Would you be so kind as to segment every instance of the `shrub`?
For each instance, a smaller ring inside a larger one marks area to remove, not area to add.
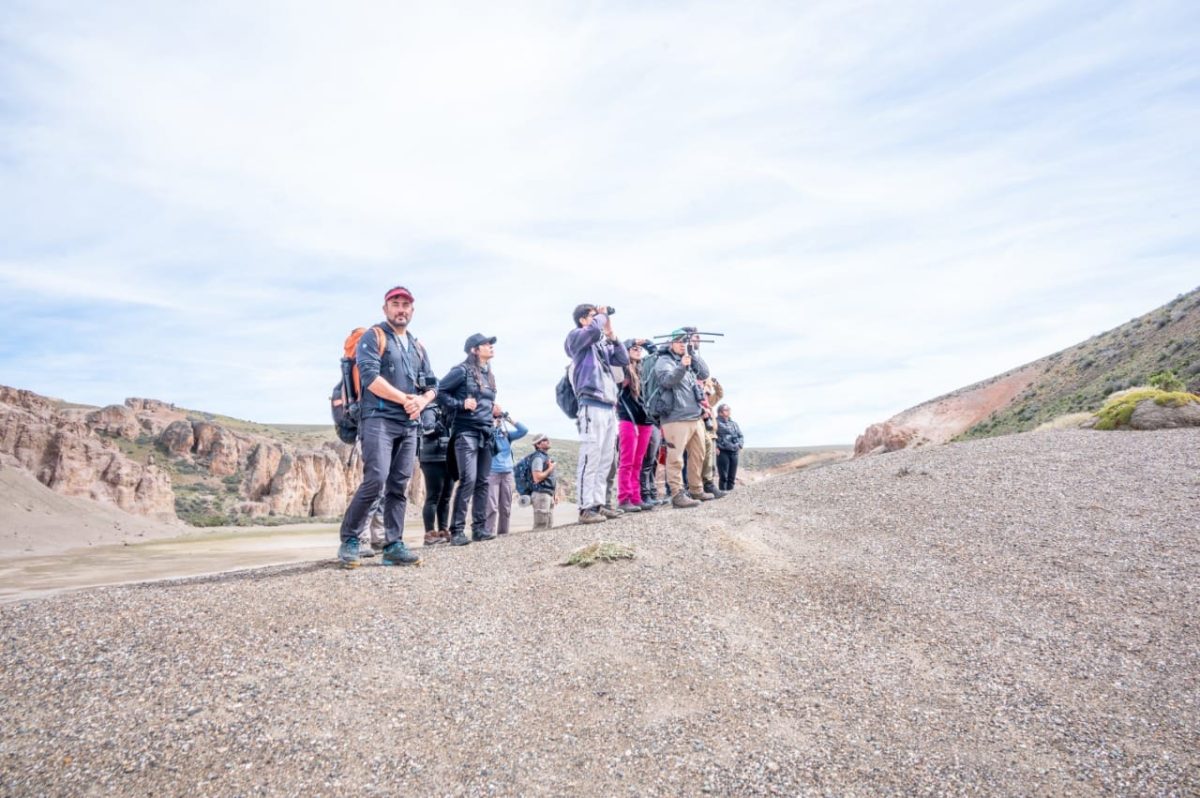
[[[1149,379],[1149,385],[1163,392],[1179,392],[1184,390],[1185,386],[1183,382],[1173,371],[1167,370],[1152,375]]]
[[[581,567],[588,567],[598,561],[610,562],[620,559],[633,559],[635,555],[634,548],[623,544],[608,542],[597,542],[578,549],[571,553],[563,564],[566,566],[577,565]]]

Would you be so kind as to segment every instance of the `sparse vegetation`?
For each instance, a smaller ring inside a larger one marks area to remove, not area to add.
[[[1113,393],[1139,386],[1150,385],[1168,392],[1200,390],[1200,288],[1122,326],[1038,361],[1042,371],[1032,386],[1012,402],[956,438],[962,440],[1026,431],[1073,414],[1098,412]],[[1164,373],[1173,375],[1176,381],[1162,382]]]
[[[563,564],[565,566],[571,566],[588,567],[598,561],[610,562],[622,559],[634,559],[635,553],[633,548],[625,544],[598,541],[578,549],[571,553]]]
[[[1149,379],[1149,385],[1161,391],[1168,392],[1178,392],[1183,391],[1185,386],[1183,381],[1171,370],[1155,373]]]

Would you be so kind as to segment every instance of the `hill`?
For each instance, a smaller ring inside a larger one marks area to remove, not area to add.
[[[1192,795],[1200,791],[1200,705],[1191,699],[1200,676],[1200,545],[1193,523],[1200,514],[1200,430],[1106,433],[1079,430],[1015,435],[849,461],[756,484],[697,510],[663,510],[587,528],[577,526],[429,553],[420,569],[364,567],[349,573],[321,563],[169,583],[103,589],[1,607],[0,777],[7,794],[196,794],[909,795]],[[636,558],[582,569],[560,566],[569,552],[599,536],[634,547]]]
[[[1151,312],[1072,347],[997,376],[922,403],[868,429],[856,441],[855,454],[998,435],[1030,430],[1069,413],[1096,412],[1111,393],[1146,383],[1156,372],[1173,371],[1194,393],[1200,391],[1200,287]]]

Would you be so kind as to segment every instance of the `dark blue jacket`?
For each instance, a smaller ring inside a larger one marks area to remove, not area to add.
[[[417,385],[435,376],[424,348],[411,333],[406,332],[407,350],[401,344],[399,338],[388,323],[384,322],[376,326],[384,331],[386,339],[385,351],[381,359],[375,333],[369,328],[359,341],[356,352],[356,361],[359,371],[362,389],[361,408],[363,418],[379,417],[414,425],[419,422],[410,419],[402,405],[382,398],[369,391],[368,387],[379,375],[391,385],[404,393],[419,394],[425,391]]]

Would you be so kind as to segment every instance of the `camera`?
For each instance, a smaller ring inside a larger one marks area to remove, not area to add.
[[[596,308],[597,312],[603,313],[609,316],[616,314],[616,309],[611,306],[602,306]]]
[[[438,384],[438,377],[431,375],[426,375],[419,380],[420,387],[426,390],[435,390]]]

